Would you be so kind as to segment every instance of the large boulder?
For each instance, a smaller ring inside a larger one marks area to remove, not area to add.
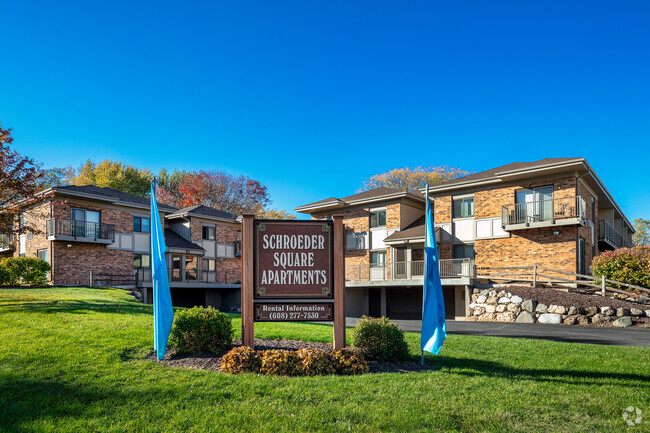
[[[496,306],[496,312],[498,313],[502,313],[506,311],[506,305],[502,304]]]
[[[589,323],[589,318],[585,315],[576,315],[576,320],[578,325],[588,325]]]
[[[599,313],[599,308],[594,306],[586,308],[586,316],[591,317],[598,313]]]
[[[494,321],[496,316],[496,314],[494,313],[485,313],[478,318],[478,321]]]
[[[566,314],[567,310],[564,306],[558,305],[550,305],[548,308],[548,313],[552,313],[559,314],[561,315]]]
[[[515,316],[513,313],[509,312],[504,312],[506,313],[501,313],[496,315],[496,319],[497,321],[510,322],[514,322],[515,320]]]
[[[523,301],[524,300],[520,297],[515,295],[510,298],[510,301],[515,304],[521,304]]]
[[[481,295],[477,297],[476,302],[480,304],[484,304],[486,302],[487,298],[485,295]]]
[[[622,328],[631,326],[633,324],[632,320],[630,316],[622,316],[624,317],[620,317],[613,322],[612,326],[616,327],[620,327]]]
[[[522,310],[521,309],[518,304],[511,303],[507,305],[507,310],[511,312],[518,313]]]
[[[515,321],[517,323],[535,323],[536,321],[535,317],[531,312],[527,311],[522,311],[517,317]]]
[[[606,306],[600,308],[600,313],[606,316],[613,316],[615,313],[614,309],[608,306]]]
[[[558,324],[562,323],[562,317],[560,314],[552,313],[546,313],[542,315],[538,318],[538,322],[544,324]]]
[[[526,311],[531,313],[534,312],[537,306],[537,302],[534,300],[526,300],[521,303],[521,308]]]
[[[535,312],[541,313],[544,314],[548,312],[548,307],[544,304],[538,304],[535,310]]]
[[[645,310],[645,316],[650,317],[650,310]]]
[[[578,307],[572,306],[570,307],[569,308],[567,313],[565,313],[569,316],[570,316],[574,315],[579,314],[577,308]]]
[[[494,305],[488,305],[485,307],[486,313],[495,313],[496,311],[496,306]]]
[[[644,314],[643,310],[642,310],[638,308],[630,308],[630,315],[633,316],[643,316]]]
[[[577,320],[577,316],[575,315],[570,315],[565,318],[563,322],[566,325],[572,325],[576,324]]]
[[[489,305],[497,305],[498,303],[498,299],[495,297],[488,297],[486,303]]]
[[[511,302],[511,299],[507,297],[502,297],[498,299],[498,303],[501,304],[506,304]]]
[[[475,316],[479,316],[485,313],[486,311],[484,307],[479,306],[475,308],[474,309],[474,314]]]
[[[611,320],[610,316],[600,313],[598,313],[591,317],[591,319],[593,324],[606,324],[610,322]]]

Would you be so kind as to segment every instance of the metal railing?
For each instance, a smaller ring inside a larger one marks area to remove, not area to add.
[[[560,220],[581,218],[586,220],[586,201],[580,196],[571,197],[512,204],[510,205],[502,206],[502,223],[504,227],[510,225],[527,224],[542,222],[548,222],[553,223]]]
[[[424,261],[404,261],[379,264],[352,264],[346,265],[346,281],[381,281],[422,279],[424,276]],[[441,259],[439,262],[440,278],[463,278],[461,277],[473,278],[475,268],[473,259]]]
[[[51,218],[46,221],[46,234],[49,236],[53,235],[68,236],[79,238],[84,238],[101,239],[114,241],[115,237],[115,225],[86,221],[82,221],[59,218]]]
[[[13,235],[11,236],[5,234],[1,234],[3,235],[0,235],[0,252],[12,250],[16,247],[14,247],[13,239]]]
[[[194,283],[201,284],[205,283],[234,284],[241,284],[241,271],[225,270],[221,270],[211,271],[195,269],[181,269],[168,267],[167,271],[168,275],[168,279],[170,283]],[[137,283],[152,283],[152,272],[151,268],[136,268],[135,272]]]
[[[606,220],[600,220],[598,230],[598,240],[606,242],[610,244],[613,248],[631,247],[630,243],[626,241],[624,237]]]

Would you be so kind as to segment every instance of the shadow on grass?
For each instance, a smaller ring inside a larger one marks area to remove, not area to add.
[[[152,314],[152,305],[136,303],[128,303],[118,304],[109,302],[72,300],[33,301],[25,300],[17,300],[13,301],[3,302],[0,309],[0,315],[19,311],[26,312],[34,311],[40,313],[52,314],[63,313],[86,314],[90,312],[115,313],[118,314]]]
[[[577,385],[603,385],[609,382],[623,382],[634,381],[636,386],[650,389],[650,375],[630,373],[613,373],[581,370],[516,368],[507,366],[497,362],[474,359],[439,356],[434,359],[427,359],[425,363],[432,365],[437,370],[445,369],[452,373],[467,376],[481,376],[503,378],[514,380],[530,380],[540,382],[550,382]]]

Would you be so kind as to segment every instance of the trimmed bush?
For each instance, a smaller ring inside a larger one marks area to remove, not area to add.
[[[297,351],[297,355],[300,361],[302,374],[310,376],[321,375],[327,375],[335,373],[336,369],[330,356],[330,354],[317,349],[301,349]]]
[[[47,274],[50,270],[50,265],[46,262],[37,258],[29,257],[11,257],[0,260],[0,285],[4,285],[15,286],[20,285],[39,286],[43,286],[48,283]]]
[[[300,359],[295,351],[283,350],[266,350],[261,353],[261,362],[260,373],[267,375],[271,375],[294,376],[299,375],[302,371]]]
[[[202,351],[209,352],[216,354],[223,349],[231,348],[233,335],[233,328],[231,318],[227,315],[211,307],[195,307],[176,312],[170,338],[170,345],[177,348],[182,353],[194,353]]]
[[[374,318],[363,316],[352,332],[353,345],[358,348],[361,353],[366,359],[382,361],[396,361],[405,359],[409,356],[408,349],[403,333],[396,324],[392,323],[385,317],[378,318]]]
[[[222,357],[221,366],[222,371],[235,374],[244,373],[259,373],[261,365],[261,360],[258,352],[246,346],[239,347],[234,348]]]
[[[340,349],[332,352],[330,357],[337,374],[346,375],[356,375],[366,373],[369,371],[368,363],[361,354],[358,354],[348,349]]]
[[[638,246],[631,248],[621,248],[616,250],[604,252],[593,259],[592,266],[593,275],[599,277],[604,276],[609,279],[644,287],[650,287],[650,246]]]

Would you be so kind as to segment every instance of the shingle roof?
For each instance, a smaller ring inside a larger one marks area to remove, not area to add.
[[[365,191],[341,198],[332,197],[307,204],[299,207],[300,208],[306,208],[315,207],[329,203],[336,202],[343,204],[360,200],[367,200],[377,198],[381,198],[385,196],[393,194],[404,193],[412,198],[419,200],[423,200],[424,198],[419,192],[408,192],[396,188],[380,187],[367,191]]]
[[[190,214],[210,216],[219,218],[226,219],[236,220],[237,216],[229,212],[216,209],[212,208],[202,205],[195,205],[197,206],[188,207],[177,210],[173,215]]]
[[[150,199],[141,197],[106,187],[100,187],[93,185],[66,185],[64,186],[57,186],[52,188],[53,190],[66,192],[65,191],[94,195],[109,198],[110,198],[124,202],[150,206]],[[174,207],[158,203],[159,208],[167,210],[176,210]]]
[[[185,239],[173,231],[169,229],[164,230],[165,241],[165,245],[169,248],[175,248],[188,250],[204,250],[201,246]]]
[[[425,233],[425,217],[424,215],[419,218],[400,231],[395,232],[389,236],[384,239],[384,241],[395,241],[408,239],[415,238],[420,238],[424,239]]]
[[[473,181],[485,180],[496,177],[497,172],[498,173],[515,170],[532,168],[549,164],[557,163],[579,159],[580,158],[547,158],[532,162],[515,162],[487,170],[451,180],[440,184],[440,186],[444,186]]]

